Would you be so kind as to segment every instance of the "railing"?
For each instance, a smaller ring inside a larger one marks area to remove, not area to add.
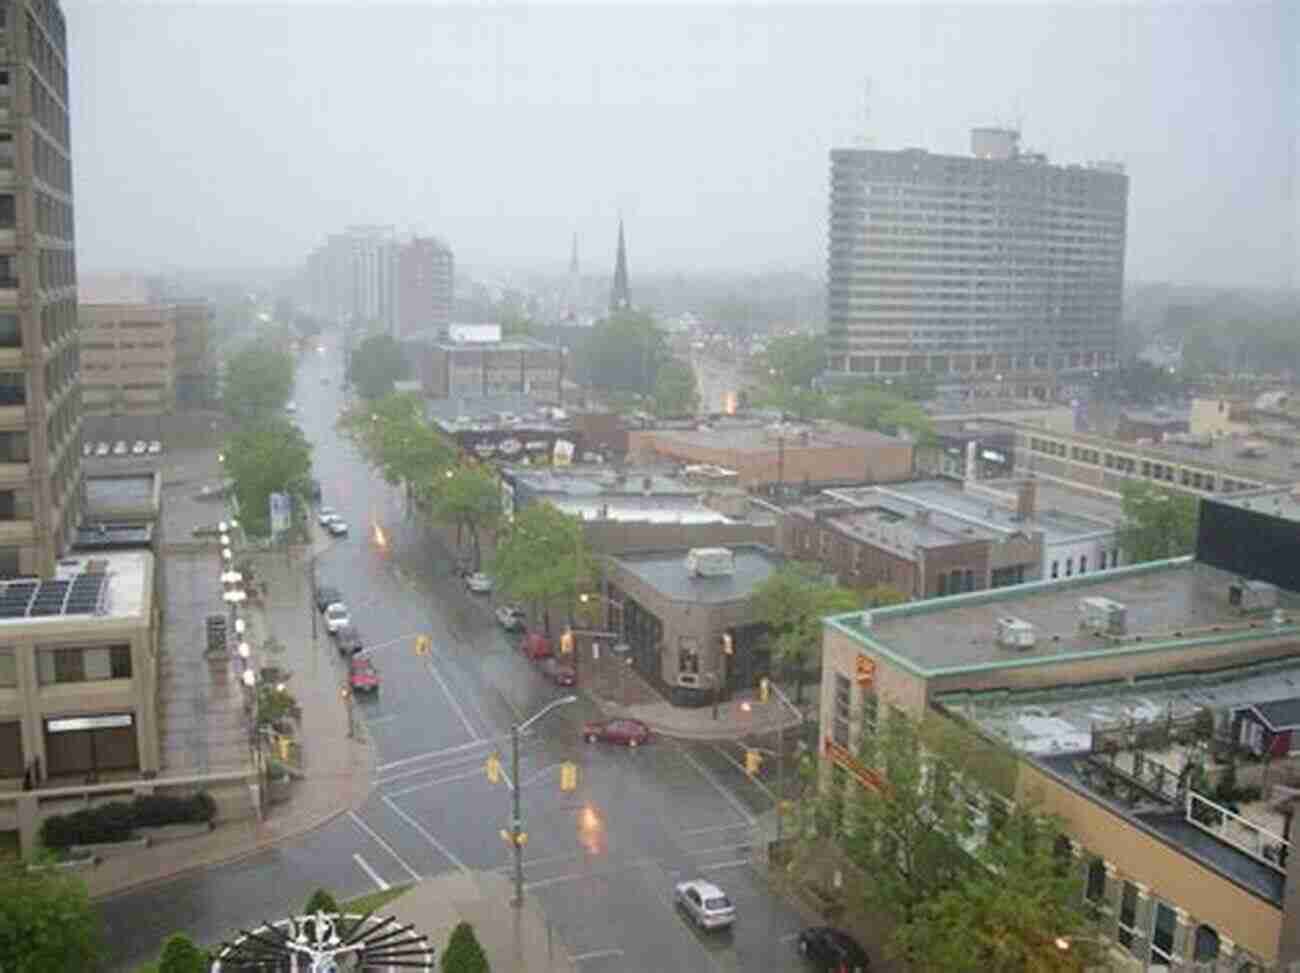
[[[1285,875],[1290,843],[1287,839],[1268,830],[1189,789],[1186,797],[1185,814],[1186,820],[1200,829]],[[1234,830],[1245,835],[1239,838],[1230,833]]]

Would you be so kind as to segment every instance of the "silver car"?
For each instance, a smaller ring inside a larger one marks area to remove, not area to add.
[[[677,906],[688,915],[697,927],[707,930],[727,928],[733,925],[736,917],[734,905],[720,888],[707,881],[697,879],[679,883],[675,887],[674,899]]]

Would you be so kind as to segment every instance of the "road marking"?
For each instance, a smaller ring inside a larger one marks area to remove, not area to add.
[[[646,858],[618,863],[617,868],[610,868],[593,871],[566,874],[549,878],[525,882],[525,889],[543,888],[553,885],[586,879],[601,878],[606,878],[627,870],[654,867],[658,866],[662,863],[655,859]]]
[[[420,790],[483,775],[486,780],[485,771],[479,767],[463,773],[443,777],[398,789],[385,792],[386,796],[394,798]]]
[[[711,832],[732,830],[742,828],[750,828],[751,824],[746,821],[740,821],[729,824],[690,829],[678,832],[679,836],[690,836],[703,834]]]
[[[713,750],[739,770],[749,776],[743,764],[716,745],[712,745]],[[751,782],[767,795],[775,803],[775,794],[760,780],[756,777],[750,777]]]
[[[431,660],[426,663],[429,672],[442,688],[453,710],[459,718],[474,741],[481,741],[480,736],[468,719],[456,698],[443,678],[438,672]]]
[[[389,715],[367,718],[363,721],[367,724],[371,726],[384,724],[397,719],[399,714],[389,714]]]
[[[756,819],[727,789],[723,787],[711,773],[682,747],[677,744],[677,748],[685,760],[693,766],[735,810],[752,826],[756,823]]]
[[[778,942],[783,943],[788,943],[797,939],[800,934],[797,932],[793,933],[790,933],[780,937]]]
[[[417,821],[411,816],[400,808],[387,795],[381,798],[391,810],[405,821],[420,834],[437,850],[462,872],[468,874],[470,871],[464,863],[452,853]]]
[[[370,837],[383,849],[409,874],[418,882],[422,880],[422,876],[407,864],[386,841],[382,838],[354,812],[350,811],[349,816],[358,827]]]
[[[700,871],[706,871],[746,866],[750,864],[749,859],[736,859],[730,861],[698,866]]]
[[[381,877],[366,861],[360,854],[354,853],[352,857],[361,869],[378,887],[382,891],[386,891],[391,888],[390,884]]]
[[[545,774],[549,773],[564,765],[558,762],[542,768],[521,782],[521,786],[525,786],[530,783],[536,780]],[[513,789],[512,783],[510,788]],[[507,784],[509,780],[507,776]]]
[[[403,758],[376,766],[376,771],[380,772],[422,760],[429,759],[486,745],[505,739],[503,736],[494,739],[474,740],[470,742]]]
[[[749,843],[738,843],[706,849],[694,850],[683,850],[687,857],[697,857],[725,851],[733,851],[739,848],[750,848]]]
[[[571,961],[578,963],[601,958],[620,956],[626,955],[622,949],[607,949],[592,951],[570,957]]]

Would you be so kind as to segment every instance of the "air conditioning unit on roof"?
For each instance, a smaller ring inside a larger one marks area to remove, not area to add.
[[[1036,631],[1033,624],[1021,619],[1007,616],[997,619],[997,643],[1004,648],[1023,650],[1032,649],[1036,643]]]

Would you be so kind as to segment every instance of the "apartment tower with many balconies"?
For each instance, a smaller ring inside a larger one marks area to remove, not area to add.
[[[831,154],[827,380],[838,383],[932,381],[942,390],[1001,397],[1052,398],[1118,364],[1125,251],[1128,179],[1118,164],[1052,165],[1042,154],[1021,152],[1016,130],[973,129],[971,156],[941,155],[922,150],[835,149]]]
[[[65,19],[57,0],[6,0],[0,4],[0,578],[21,575],[51,576],[77,522],[80,492],[80,385]]]

